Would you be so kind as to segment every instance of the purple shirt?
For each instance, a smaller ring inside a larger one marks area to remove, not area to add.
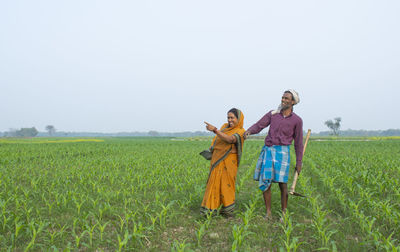
[[[265,139],[265,146],[282,145],[290,145],[294,139],[294,145],[296,156],[296,164],[302,165],[303,147],[303,123],[301,118],[293,112],[288,116],[284,117],[282,113],[271,114],[272,111],[270,111],[262,117],[258,122],[251,126],[248,130],[252,134],[256,134],[265,128],[269,126],[269,130],[267,135]]]

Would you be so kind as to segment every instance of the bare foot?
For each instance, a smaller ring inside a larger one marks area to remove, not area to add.
[[[269,213],[268,212],[264,218],[266,221],[271,221],[272,220],[272,216],[270,212]]]
[[[285,217],[286,211],[283,211],[282,215],[280,219],[280,222],[283,223],[285,222]]]

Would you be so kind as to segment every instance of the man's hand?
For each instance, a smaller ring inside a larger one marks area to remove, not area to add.
[[[295,168],[298,174],[300,174],[302,166],[300,164],[296,164],[296,168]]]
[[[245,131],[244,135],[244,139],[246,139],[251,135],[250,131]]]

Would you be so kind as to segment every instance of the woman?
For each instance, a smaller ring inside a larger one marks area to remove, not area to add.
[[[237,171],[241,156],[244,139],[243,136],[245,131],[243,128],[244,115],[239,109],[233,108],[228,111],[228,123],[225,123],[219,130],[214,126],[206,122],[206,129],[215,133],[216,135],[213,140],[210,149],[212,153],[211,164],[205,194],[201,206],[201,210],[202,214],[206,214],[210,212],[216,212],[218,208],[222,205],[222,208],[220,213],[226,216],[231,216],[233,212],[235,204],[235,184]]]

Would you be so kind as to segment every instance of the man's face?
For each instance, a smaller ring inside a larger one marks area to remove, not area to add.
[[[284,93],[281,100],[282,109],[287,109],[291,108],[294,104],[294,101],[291,93]]]

